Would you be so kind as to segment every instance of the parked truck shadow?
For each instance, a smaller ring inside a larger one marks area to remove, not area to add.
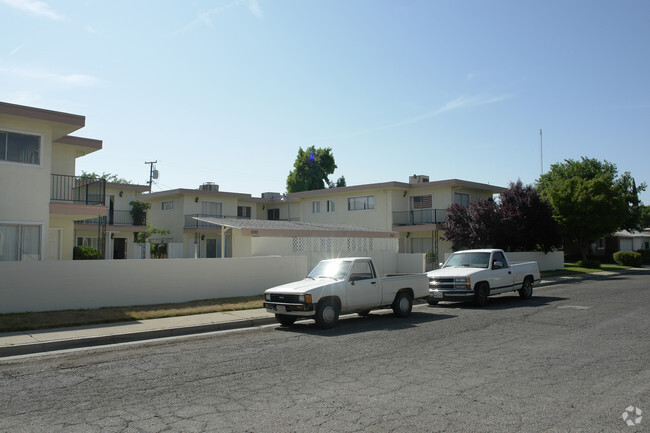
[[[434,310],[441,310],[458,308],[484,310],[500,310],[527,307],[536,307],[545,306],[560,301],[568,299],[563,297],[541,296],[534,296],[528,299],[522,299],[516,294],[509,295],[505,294],[488,298],[487,306],[481,307],[476,306],[472,301],[462,302],[449,302],[445,301],[433,306],[429,307]]]
[[[277,330],[287,332],[299,333],[313,335],[319,335],[330,337],[376,331],[397,330],[414,328],[420,325],[433,322],[458,317],[451,314],[440,314],[432,312],[429,308],[415,310],[406,318],[398,318],[391,313],[384,310],[373,312],[366,316],[360,316],[356,314],[342,315],[336,327],[329,329],[321,329],[316,326],[313,320],[300,321],[289,327],[286,327],[278,325]]]

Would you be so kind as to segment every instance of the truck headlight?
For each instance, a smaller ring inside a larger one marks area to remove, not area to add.
[[[467,278],[455,278],[454,281],[455,283],[459,283],[463,284],[463,282],[466,286],[466,288],[471,288],[471,285],[470,278],[466,277]]]
[[[312,302],[312,298],[310,294],[305,294],[307,295],[299,295],[298,300],[300,303],[304,303],[311,304]]]
[[[269,294],[265,294],[265,300],[267,301],[271,301],[271,295]]]

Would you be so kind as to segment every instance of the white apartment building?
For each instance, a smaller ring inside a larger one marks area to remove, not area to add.
[[[105,182],[85,180],[75,176],[75,162],[77,158],[102,149],[102,141],[67,135],[85,127],[85,117],[77,115],[0,102],[0,261],[34,261],[72,259],[74,244],[74,221],[89,218],[99,218],[107,215],[108,207],[105,202]]]

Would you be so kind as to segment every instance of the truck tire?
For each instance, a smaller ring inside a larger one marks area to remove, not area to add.
[[[483,282],[476,285],[475,289],[474,300],[475,304],[479,307],[484,307],[487,303],[489,292],[489,287],[487,283]]]
[[[521,289],[518,290],[519,294],[522,299],[527,299],[531,297],[533,293],[533,283],[531,277],[526,277],[523,282],[522,285]]]
[[[276,314],[275,317],[276,319],[281,325],[286,326],[292,326],[298,318],[295,316],[279,314]]]
[[[339,319],[339,309],[337,304],[331,299],[326,299],[320,301],[317,306],[316,311],[315,318],[316,324],[319,328],[326,329],[331,328],[336,325]]]
[[[412,307],[412,297],[406,292],[398,292],[393,302],[392,307],[394,314],[398,317],[407,317],[411,313]]]

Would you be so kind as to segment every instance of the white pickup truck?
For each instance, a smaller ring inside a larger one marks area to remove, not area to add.
[[[330,328],[337,324],[340,314],[357,312],[361,315],[369,314],[370,310],[390,306],[397,317],[407,317],[411,312],[413,300],[429,296],[427,274],[414,274],[379,277],[376,272],[376,267],[370,257],[323,260],[311,271],[305,279],[265,290],[264,306],[268,312],[274,313],[278,322],[289,327],[300,318],[314,318],[318,327]]]
[[[441,301],[453,301],[473,299],[478,306],[485,306],[488,296],[509,292],[518,291],[520,296],[525,299],[532,296],[533,284],[540,280],[540,271],[537,262],[530,262],[510,264],[503,250],[497,249],[479,249],[454,252],[440,269],[428,272],[430,292],[428,303],[434,305]]]

